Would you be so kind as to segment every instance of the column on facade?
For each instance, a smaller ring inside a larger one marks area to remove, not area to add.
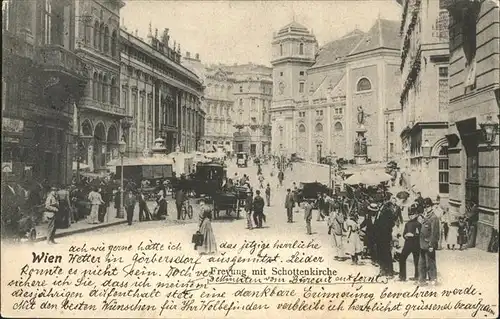
[[[308,139],[308,156],[310,160],[313,159],[313,147],[316,147],[314,146],[313,146],[314,122],[314,113],[313,115],[314,108],[313,110],[312,108],[306,111],[310,114],[308,114],[308,120],[309,118],[307,131]]]
[[[127,100],[128,104],[126,107],[127,111],[128,109],[128,114],[126,115],[133,116],[132,99],[132,90],[130,86],[128,84],[127,86],[127,92],[128,98]],[[131,148],[133,147],[132,142],[132,138],[131,140],[132,134],[131,127],[129,127],[128,132],[128,139],[129,147],[127,148],[127,152],[130,152]]]
[[[146,81],[145,84],[145,107],[146,109],[144,113],[145,114],[144,123],[145,129],[144,127],[145,141],[145,147],[148,148],[150,140],[149,142],[148,139],[148,128],[149,108],[149,100],[148,85]]]
[[[138,152],[139,141],[140,123],[139,121],[140,117],[139,118],[140,110],[139,98],[140,94],[139,87],[138,79],[136,85],[137,85],[136,89],[137,91],[136,95],[136,99],[137,111],[135,115],[134,113],[134,117],[136,118],[135,124],[136,122],[136,133],[136,152]]]
[[[326,131],[327,134],[326,143],[328,149],[326,151],[333,154],[332,135],[332,113],[331,115],[333,105],[329,105],[328,107],[327,105],[326,118],[327,120],[325,121],[326,127],[327,128]]]
[[[158,112],[159,120],[158,118],[159,127],[159,131],[162,131],[162,114],[161,110],[162,106],[161,107],[162,103],[162,85],[160,85],[159,88],[158,106]]]
[[[179,132],[180,132],[181,123],[180,118],[180,95],[178,90],[176,88],[175,93],[175,98],[176,118],[176,130],[177,132],[176,145],[174,145],[174,149],[180,144],[180,140],[179,140],[181,137]]]
[[[156,129],[155,125],[156,121],[156,116],[155,112],[156,104],[156,98],[155,89],[156,79],[152,79],[152,104],[153,102],[152,109],[152,136],[153,142],[156,138]]]

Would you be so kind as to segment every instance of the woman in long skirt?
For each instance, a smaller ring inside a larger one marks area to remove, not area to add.
[[[103,204],[105,204],[104,203],[101,196],[96,187],[95,187],[92,192],[89,193],[88,199],[90,202],[91,206],[91,210],[90,215],[88,218],[88,223],[93,224],[97,224],[98,222],[98,214],[99,206]]]
[[[201,246],[197,246],[197,251],[201,254],[215,254],[217,251],[217,246],[214,234],[211,223],[212,215],[212,209],[202,200],[200,203],[200,210],[201,208],[200,217],[200,222],[199,231],[203,237],[203,242]]]
[[[359,234],[360,228],[357,222],[357,217],[355,214],[351,214],[349,218],[345,223],[345,228],[347,231],[347,246],[346,253],[350,255],[352,260],[352,264],[358,264],[359,256],[363,250],[363,245],[360,238]]]

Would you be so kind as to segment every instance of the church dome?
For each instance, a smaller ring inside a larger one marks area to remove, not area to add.
[[[283,27],[279,30],[278,34],[282,34],[290,32],[297,32],[310,34],[307,28],[301,24],[295,21],[292,21],[292,22]]]

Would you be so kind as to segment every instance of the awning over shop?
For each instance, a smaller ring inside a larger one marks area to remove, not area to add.
[[[131,166],[152,165],[167,165],[171,164],[172,165],[174,163],[172,159],[167,156],[164,156],[160,157],[145,157],[129,158],[125,157],[123,160],[123,166]],[[106,164],[110,167],[117,166],[121,166],[121,159],[116,159],[112,160]]]

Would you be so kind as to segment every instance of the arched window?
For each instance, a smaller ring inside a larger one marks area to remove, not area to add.
[[[93,75],[93,78],[92,97],[94,100],[98,100],[98,92],[99,90],[98,75],[96,71]]]
[[[300,43],[299,48],[299,54],[302,55],[304,54],[304,44],[302,43]]]
[[[116,30],[112,32],[111,47],[111,53],[113,57],[116,57],[117,55],[117,32]]]
[[[99,101],[103,101],[103,79],[102,74],[99,74],[98,83],[98,87],[97,100]]]
[[[97,49],[99,48],[99,39],[100,41],[99,32],[99,25],[97,21],[96,21],[94,25],[93,40],[94,48]]]
[[[283,56],[283,44],[280,44],[280,56]]]
[[[107,26],[105,26],[104,33],[104,51],[105,53],[109,53],[109,40],[110,42],[109,34],[109,30]]]
[[[103,51],[105,39],[104,36],[104,25],[105,24],[101,23],[99,33],[100,38],[99,45],[99,50],[102,51]]]
[[[367,91],[372,89],[371,84],[371,83],[367,78],[363,78],[359,80],[357,84],[357,91]]]
[[[117,94],[116,79],[113,77],[111,81],[111,104],[117,104]]]
[[[104,75],[103,79],[102,88],[102,100],[104,103],[108,103],[109,97],[109,87],[107,75]]]
[[[243,105],[243,99],[239,99],[239,106],[242,107]]]
[[[318,132],[323,132],[323,125],[321,123],[317,123],[315,127],[315,131]]]
[[[334,129],[336,132],[341,132],[343,129],[343,127],[341,123],[340,122],[337,122],[336,124],[335,122]]]
[[[305,133],[306,129],[304,124],[301,124],[299,127],[299,132],[301,133]]]
[[[87,45],[91,45],[91,38],[92,30],[91,32],[92,27],[91,22],[87,21],[86,23],[85,21],[84,39],[84,43]]]
[[[448,194],[449,192],[449,167],[448,150],[448,146],[442,146],[439,152],[438,163],[438,167],[439,189],[439,193],[444,194]]]

